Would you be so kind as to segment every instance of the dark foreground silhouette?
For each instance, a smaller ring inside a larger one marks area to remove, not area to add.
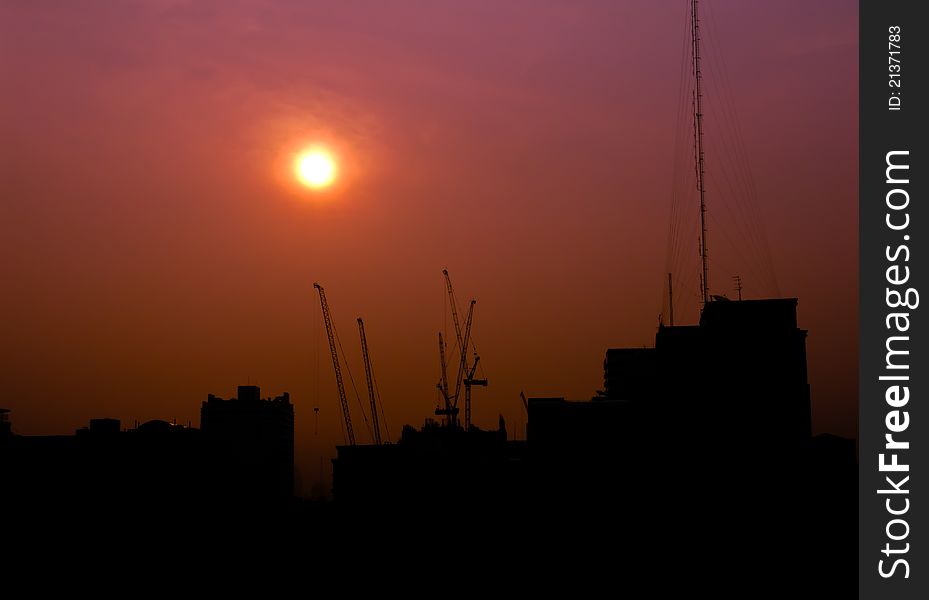
[[[570,402],[560,398],[530,398],[527,440],[508,441],[504,422],[494,432],[429,422],[420,430],[407,425],[397,444],[340,446],[333,470],[333,501],[314,502],[293,498],[293,409],[288,396],[262,400],[256,387],[243,386],[233,401],[211,397],[203,403],[200,430],[156,420],[122,431],[119,422],[100,418],[72,436],[29,437],[13,435],[5,414],[0,436],[3,470],[3,513],[9,530],[20,529],[31,542],[64,532],[120,537],[124,545],[142,551],[200,552],[214,556],[285,549],[295,557],[347,547],[388,555],[403,551],[440,562],[467,550],[467,561],[530,590],[544,590],[550,581],[561,581],[621,593],[625,583],[647,584],[652,595],[745,597],[824,590],[831,597],[852,596],[857,586],[857,464],[853,440],[810,434],[810,393],[806,373],[805,332],[796,326],[796,299],[707,303],[699,326],[659,328],[654,348],[609,350],[605,364],[604,391],[590,401]]]

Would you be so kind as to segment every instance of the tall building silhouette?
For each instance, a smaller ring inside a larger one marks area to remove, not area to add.
[[[797,298],[730,301],[721,299],[705,303],[698,326],[661,326],[656,335],[654,348],[608,349],[604,367],[604,387],[607,398],[642,403],[667,412],[664,418],[679,418],[684,435],[694,434],[711,441],[714,436],[741,437],[779,452],[789,451],[805,444],[811,436],[810,388],[807,375],[806,332],[797,326]]]
[[[704,305],[699,324],[690,326],[659,326],[654,347],[609,349],[604,362],[604,391],[590,401],[569,402],[561,398],[529,399],[528,440],[536,456],[550,457],[554,463],[579,463],[594,470],[580,478],[584,481],[597,478],[609,470],[660,462],[678,463],[683,456],[709,463],[718,460],[737,466],[742,473],[760,478],[794,469],[812,447],[810,388],[807,376],[806,331],[797,327],[797,299],[775,299],[730,301],[718,299]],[[687,477],[707,478],[710,473],[704,470],[695,475],[689,471]]]

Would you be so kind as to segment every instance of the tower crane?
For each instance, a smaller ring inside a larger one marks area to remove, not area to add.
[[[363,320],[359,317],[357,320],[361,342],[362,352],[372,416],[372,421],[374,441],[377,446],[382,444],[378,418],[377,402],[372,370],[364,326]]]
[[[464,425],[465,430],[469,430],[471,425],[471,386],[487,386],[487,380],[475,378],[480,359],[475,351],[474,362],[469,368],[468,351],[471,344],[471,331],[473,319],[475,300],[470,301],[468,313],[463,332],[457,309],[457,302],[447,268],[443,270],[456,336],[460,353],[459,366],[455,382],[454,394],[450,392],[446,372],[445,345],[440,332],[439,340],[442,371],[442,379],[437,386],[442,393],[445,400],[445,408],[436,410],[436,414],[448,415],[449,423],[454,426],[458,423],[457,417],[459,413],[458,402],[461,396],[461,389],[464,385],[465,414]]]
[[[323,287],[318,283],[314,283],[314,287],[318,292],[332,358],[339,396],[341,406],[343,414],[349,445],[354,446],[355,440],[349,408],[341,371],[331,317],[328,305]]]

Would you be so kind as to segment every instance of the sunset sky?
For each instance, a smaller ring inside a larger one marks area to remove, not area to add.
[[[346,2],[227,0],[24,2],[0,0],[0,192],[0,251],[3,405],[21,434],[68,433],[95,417],[199,423],[199,406],[209,392],[230,398],[239,384],[258,382],[265,397],[291,391],[297,416],[297,459],[306,488],[341,440],[338,402],[314,282],[324,285],[360,393],[365,394],[355,318],[363,316],[392,439],[406,422],[420,425],[436,406],[437,331],[450,331],[441,269],[448,267],[460,300],[477,299],[474,334],[490,386],[474,391],[474,423],[496,428],[498,413],[521,435],[526,421],[518,393],[586,399],[602,386],[602,361],[607,347],[652,345],[662,305],[686,2],[682,0]],[[857,415],[857,285],[858,3],[848,0],[708,0],[707,31],[724,63],[781,295],[799,298],[799,320],[808,337],[814,430],[855,436]],[[723,269],[726,256],[738,257],[738,222],[729,222],[709,189],[711,288],[732,296],[731,275],[743,276],[746,298],[769,293],[746,272]],[[309,147],[325,147],[339,167],[333,186],[315,191],[300,184],[293,171],[297,154]],[[677,324],[697,321],[699,288],[675,290]],[[712,101],[707,99],[708,178],[721,172],[722,151],[714,155]],[[369,440],[353,398],[356,436]],[[314,435],[313,407],[320,406],[320,434]]]

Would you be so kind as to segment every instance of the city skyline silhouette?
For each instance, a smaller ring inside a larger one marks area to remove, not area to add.
[[[710,278],[698,272],[707,232],[695,228],[696,207],[681,190],[691,190],[687,3],[553,4],[531,10],[478,2],[463,8],[411,4],[359,9],[312,4],[273,3],[266,8],[183,3],[116,6],[92,3],[46,11],[28,5],[5,6],[5,43],[17,59],[4,64],[5,77],[17,92],[4,100],[3,129],[9,133],[1,231],[7,316],[3,361],[9,375],[3,405],[16,440],[122,428],[118,440],[160,431],[198,449],[183,482],[205,464],[213,442],[206,425],[174,430],[174,423],[198,423],[198,407],[207,393],[239,397],[253,383],[292,396],[291,487],[298,498],[339,498],[330,461],[356,436],[360,447],[380,431],[367,406],[362,353],[352,328],[363,317],[388,442],[400,453],[421,444],[429,445],[429,419],[439,421],[443,404],[436,332],[449,350],[448,372],[461,381],[455,327],[440,269],[447,268],[455,278],[462,321],[475,305],[468,354],[479,350],[481,372],[464,370],[465,386],[453,384],[463,420],[499,448],[487,455],[527,466],[513,497],[541,488],[528,422],[548,409],[613,405],[655,391],[655,378],[644,375],[671,363],[678,388],[656,391],[656,401],[673,404],[715,364],[699,323],[721,312],[794,297],[794,326],[811,332],[805,339],[803,385],[809,386],[790,417],[767,423],[759,406],[749,405],[752,426],[799,430],[810,452],[848,456],[840,439],[857,435],[857,5],[837,0],[818,5],[701,2],[707,80],[705,99]],[[331,303],[348,391],[339,398],[327,344],[327,329],[311,282],[323,282]],[[762,386],[747,364],[733,368],[747,396],[758,401]],[[670,425],[669,454],[688,437]],[[632,371],[611,379],[610,367],[632,360]],[[661,349],[680,343],[689,350],[671,360]],[[235,469],[262,471],[240,454]],[[738,205],[743,189],[758,196]]]
[[[436,331],[446,329],[441,268],[449,268],[464,299],[476,298],[475,334],[491,386],[476,393],[474,423],[493,429],[501,411],[514,432],[525,419],[519,395],[587,398],[601,385],[600,363],[607,348],[651,344],[662,308],[669,201],[687,3],[557,4],[529,10],[480,2],[456,9],[421,4],[361,9],[278,2],[265,11],[208,3],[157,4],[78,3],[47,12],[29,3],[4,5],[4,79],[15,92],[6,96],[2,234],[7,390],[16,429],[25,435],[66,434],[102,415],[128,422],[158,419],[196,422],[199,403],[207,392],[229,397],[250,378],[274,393],[291,391],[298,419],[297,456],[306,493],[341,436],[340,413],[312,281],[327,285],[338,327],[348,336],[358,315],[364,318],[390,425],[418,423],[436,407]],[[760,209],[783,296],[800,298],[799,317],[808,330],[814,430],[853,437],[856,430],[857,6],[850,2],[707,2],[707,58],[723,58],[760,196]],[[340,147],[342,177],[324,196],[296,187],[287,152],[319,137]],[[739,233],[710,195],[710,244],[715,292],[736,296],[730,276],[743,276],[746,298],[767,298],[750,272],[724,266]],[[677,323],[697,323],[699,286],[676,287]],[[721,154],[708,154],[708,174],[719,173]],[[352,368],[361,373],[359,348],[351,343]],[[697,235],[683,248],[697,261]],[[319,436],[313,434],[313,408],[319,406]],[[708,145],[721,142],[708,123]]]

